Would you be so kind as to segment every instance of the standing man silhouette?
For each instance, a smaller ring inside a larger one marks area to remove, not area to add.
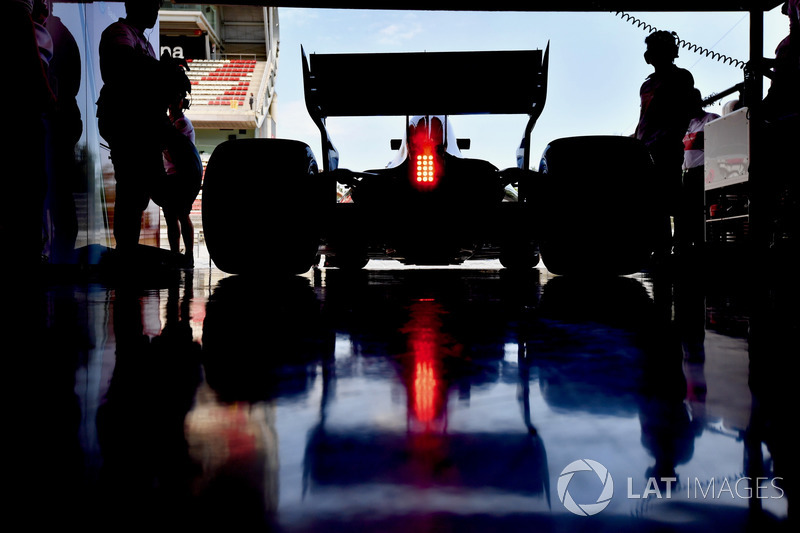
[[[37,34],[32,17],[34,6],[34,0],[10,0],[2,4],[3,22],[7,37],[15,50],[4,57],[4,69],[8,78],[0,89],[0,97],[7,102],[13,102],[5,107],[6,123],[11,133],[4,142],[4,150],[9,160],[3,175],[3,208],[0,212],[0,239],[3,252],[2,269],[6,267],[24,272],[30,272],[41,264],[42,238],[41,224],[46,186],[44,115],[56,108],[56,100],[49,83],[37,40]],[[17,100],[24,96],[25,106]]]
[[[719,114],[708,112],[704,109],[702,95],[698,89],[694,89],[694,101],[692,113],[686,133],[683,140],[684,148],[684,157],[680,207],[680,215],[677,221],[680,227],[676,227],[676,232],[682,238],[678,244],[681,252],[692,252],[700,250],[703,244],[705,219],[704,212],[704,172],[705,154],[704,131],[706,124],[721,117]]]
[[[771,80],[770,88],[763,102],[763,111],[766,119],[773,122],[783,120],[794,120],[795,128],[800,115],[800,58],[800,0],[788,0],[783,4],[781,12],[789,18],[789,34],[776,47],[774,60],[763,58],[754,65],[760,72]]]
[[[654,72],[647,77],[640,89],[641,104],[639,121],[634,136],[643,141],[651,153],[656,169],[656,178],[663,193],[657,201],[661,219],[660,234],[656,257],[662,259],[671,253],[672,241],[669,216],[678,217],[684,148],[682,141],[688,125],[694,101],[694,78],[688,70],[677,67],[673,62],[678,56],[677,36],[674,32],[654,31],[645,40],[647,48],[644,54],[645,61],[654,67]],[[680,240],[680,234],[674,237]]]
[[[155,181],[163,177],[162,141],[165,129],[170,127],[166,113],[167,103],[161,87],[164,80],[163,69],[144,31],[155,26],[162,0],[126,0],[126,16],[104,29],[99,47],[100,70],[104,83],[97,105],[98,124],[101,135],[109,144],[115,174],[116,184],[113,230],[117,248],[120,253],[133,251],[138,245],[142,215],[150,200],[150,192]]]

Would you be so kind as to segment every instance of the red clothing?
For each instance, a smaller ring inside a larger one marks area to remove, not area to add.
[[[720,117],[717,113],[705,113],[702,115],[691,119],[685,135],[683,139],[684,149],[684,159],[683,170],[704,166],[704,128],[707,123]]]

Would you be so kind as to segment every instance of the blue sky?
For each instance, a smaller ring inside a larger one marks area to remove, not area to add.
[[[550,42],[550,65],[547,103],[532,136],[532,160],[536,163],[547,143],[556,138],[579,135],[630,135],[638,118],[639,86],[653,69],[643,61],[645,31],[611,13],[526,13],[347,10],[280,8],[280,52],[277,82],[278,106],[278,136],[306,141],[321,158],[318,130],[309,119],[303,99],[300,47],[304,46],[308,53],[342,53],[544,49]],[[670,13],[631,13],[658,29],[677,31],[679,38],[737,59],[748,60],[749,16],[741,12],[724,13],[675,14]],[[403,120],[390,117],[362,119],[346,118],[330,119],[328,124],[334,144],[340,150],[341,166],[355,170],[383,167],[392,157],[388,140],[402,136]],[[457,117],[452,119],[458,137],[472,138],[472,147],[465,156],[487,159],[502,168],[515,165],[515,149],[521,139],[527,117]],[[675,64],[691,71],[704,97],[728,88],[743,80],[741,69],[683,49]],[[775,47],[788,33],[788,20],[777,8],[765,15],[764,54],[772,58]],[[343,80],[343,83],[361,83],[365,80]],[[720,113],[719,105],[707,109]]]

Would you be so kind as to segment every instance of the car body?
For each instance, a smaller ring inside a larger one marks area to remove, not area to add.
[[[239,274],[272,266],[297,273],[322,263],[344,269],[360,269],[371,259],[393,259],[412,265],[453,265],[469,259],[499,259],[506,268],[529,269],[539,264],[539,249],[547,267],[558,274],[594,270],[618,274],[637,272],[651,252],[647,208],[634,225],[625,216],[605,233],[597,230],[605,212],[618,213],[636,203],[633,190],[649,196],[649,157],[643,145],[630,137],[592,137],[558,140],[546,149],[538,172],[531,169],[530,137],[546,101],[549,46],[543,50],[350,54],[302,54],[306,108],[320,132],[321,151],[319,160],[306,143],[283,139],[249,139],[229,141],[215,148],[206,170],[203,203],[205,237],[212,260],[223,270]],[[348,169],[339,167],[339,155],[327,126],[330,117],[404,117],[401,139],[391,142],[398,152],[390,164],[380,169]],[[485,160],[465,157],[462,151],[470,142],[456,137],[450,116],[475,115],[527,115],[521,142],[508,148],[516,151],[517,167],[502,169]],[[308,193],[302,199],[250,209],[241,195],[243,181],[250,197],[270,196],[277,183],[303,187]],[[617,152],[617,159],[630,162],[622,168],[608,168],[603,159],[608,152]]]
[[[544,108],[549,51],[533,50],[526,51],[363,54],[302,54],[307,110],[321,132],[324,171],[335,175],[338,183],[346,188],[343,199],[326,220],[328,230],[319,249],[328,265],[345,268],[362,266],[369,259],[395,259],[407,264],[456,264],[474,258],[500,258],[507,266],[533,266],[539,261],[535,239],[521,228],[526,225],[519,219],[520,203],[514,187],[517,173],[498,168],[489,161],[465,157],[462,151],[470,142],[456,137],[450,116],[472,114],[527,114],[529,118],[522,145],[529,146],[530,131]],[[385,168],[352,171],[338,168],[339,156],[326,127],[328,118],[346,116],[405,116],[401,139],[392,141],[397,154]],[[357,84],[341,83],[343,79],[362,79],[365,71],[371,73]],[[485,71],[479,79],[474,76],[477,70]]]
[[[509,175],[486,160],[466,158],[458,147],[466,144],[462,138],[458,143],[449,117],[442,115],[421,115],[408,118],[406,135],[399,144],[396,157],[384,168],[354,173],[346,171],[337,172],[338,180],[346,189],[334,211],[320,250],[326,265],[346,268],[366,263],[367,259],[395,259],[407,264],[458,264],[468,259],[483,258],[499,258],[510,266],[519,266],[512,263],[514,251],[523,254],[523,242],[509,242],[511,219],[519,209],[518,196]],[[527,241],[528,266],[534,266],[538,260],[536,245],[531,236]]]

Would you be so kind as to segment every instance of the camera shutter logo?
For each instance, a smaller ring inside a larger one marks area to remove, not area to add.
[[[601,464],[596,461],[588,459],[583,459],[572,462],[563,469],[558,479],[557,486],[557,491],[559,499],[567,510],[577,515],[584,516],[589,516],[597,514],[607,507],[613,495],[613,480],[607,469]],[[574,501],[568,490],[568,486],[576,472],[593,471],[599,478],[603,486],[601,493],[595,503],[579,504]]]

